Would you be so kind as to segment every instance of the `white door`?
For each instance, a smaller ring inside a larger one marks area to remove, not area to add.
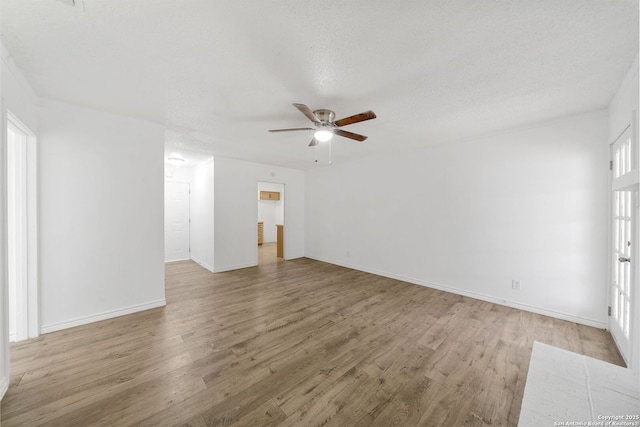
[[[611,288],[610,329],[622,355],[626,361],[630,362],[631,345],[630,341],[631,333],[633,288],[635,281],[635,269],[632,264],[635,259],[635,246],[638,242],[634,242],[638,199],[637,170],[631,126],[612,144],[612,229]]]
[[[189,228],[190,216],[189,205],[190,189],[188,183],[165,182],[165,262],[190,259],[190,240],[189,236],[190,232]]]

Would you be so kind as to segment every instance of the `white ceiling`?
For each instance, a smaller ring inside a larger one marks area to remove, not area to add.
[[[379,118],[344,128],[370,137],[364,144],[336,136],[332,151],[334,163],[367,156],[450,141],[563,116],[606,107],[638,52],[638,0],[439,0],[326,0],[319,2],[296,0],[75,0],[75,7],[58,0],[1,0],[1,37],[39,96],[149,120],[166,125],[166,150],[224,156],[301,169],[315,168],[314,149],[308,148],[311,132],[268,133],[266,129],[308,126],[308,120],[290,104],[294,102],[335,110],[337,119],[371,109]]]

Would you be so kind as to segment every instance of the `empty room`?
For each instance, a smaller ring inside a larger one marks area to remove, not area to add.
[[[145,0],[0,0],[0,225],[0,424],[4,426],[475,426],[640,425],[639,175],[639,4],[638,0],[439,1]]]

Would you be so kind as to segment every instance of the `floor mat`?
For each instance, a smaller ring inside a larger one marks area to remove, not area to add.
[[[519,427],[564,426],[640,426],[640,379],[631,370],[539,342],[534,342],[525,388],[519,421]]]

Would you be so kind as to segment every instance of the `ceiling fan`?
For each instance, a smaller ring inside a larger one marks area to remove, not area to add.
[[[281,132],[311,130],[315,130],[314,136],[309,145],[310,147],[317,146],[319,142],[325,142],[331,140],[333,135],[337,135],[355,140],[361,142],[366,140],[367,136],[362,135],[347,131],[339,128],[344,126],[376,118],[375,113],[371,110],[358,114],[334,121],[335,115],[333,111],[326,109],[320,109],[313,111],[310,108],[303,104],[294,103],[293,105],[301,112],[312,122],[314,127],[299,128],[277,129],[268,130],[271,132]]]

